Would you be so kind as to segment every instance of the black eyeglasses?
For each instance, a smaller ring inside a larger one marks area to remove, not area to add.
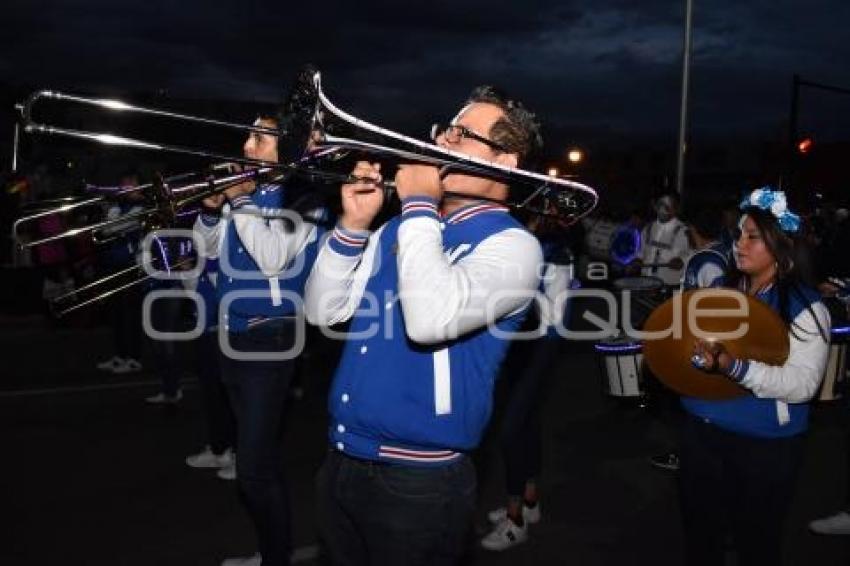
[[[437,123],[432,126],[431,133],[431,139],[435,141],[442,134],[446,141],[452,144],[458,143],[464,138],[472,139],[484,144],[497,151],[504,152],[508,150],[502,145],[476,133],[464,126],[456,124],[450,124],[446,126]]]

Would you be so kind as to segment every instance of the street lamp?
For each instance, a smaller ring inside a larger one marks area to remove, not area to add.
[[[558,168],[554,167],[550,167],[547,172],[550,177],[558,177],[559,173],[559,172]]]
[[[568,151],[567,156],[568,161],[573,164],[578,164],[584,159],[584,155],[583,151],[577,148],[573,148]]]

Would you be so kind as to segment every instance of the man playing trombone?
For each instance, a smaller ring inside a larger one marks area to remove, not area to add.
[[[352,173],[358,181],[342,186],[342,213],[338,225],[322,247],[305,289],[305,310],[309,321],[326,326],[350,320],[348,338],[330,390],[330,451],[318,475],[318,517],[320,530],[334,564],[453,564],[459,560],[474,507],[476,478],[468,452],[476,447],[491,414],[493,384],[512,331],[518,327],[538,286],[542,255],[538,241],[498,203],[509,196],[505,181],[423,165],[401,165],[394,179],[402,213],[373,231],[369,230],[384,201],[380,163],[359,162]],[[438,146],[500,165],[516,167],[542,144],[534,114],[489,87],[477,88],[451,123],[434,138]]]

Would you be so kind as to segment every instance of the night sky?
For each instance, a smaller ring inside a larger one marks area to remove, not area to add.
[[[185,0],[14,0],[0,19],[0,80],[13,87],[59,88],[107,95],[164,90],[176,97],[205,97],[276,101],[301,65],[312,61],[323,71],[326,92],[338,104],[361,117],[407,133],[420,134],[434,120],[449,117],[474,84],[496,83],[528,102],[558,139],[633,140],[676,136],[684,0],[506,1],[425,2],[371,1],[328,2]],[[716,139],[731,135],[774,140],[785,131],[792,74],[850,88],[850,3],[845,0],[695,0],[692,120],[694,136]],[[805,92],[800,125],[826,139],[847,139],[850,126],[850,96]]]

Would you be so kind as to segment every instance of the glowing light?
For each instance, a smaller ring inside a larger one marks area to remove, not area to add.
[[[582,150],[575,148],[569,150],[567,154],[567,158],[570,163],[576,164],[580,162],[584,159],[584,155]]]
[[[810,138],[804,138],[799,142],[797,146],[798,150],[801,154],[805,154],[810,152],[813,146],[813,140]]]
[[[558,168],[554,167],[550,167],[547,172],[550,177],[556,177],[560,174]]]
[[[639,343],[630,343],[622,345],[618,345],[610,343],[599,343],[594,345],[594,350],[600,353],[606,354],[607,353],[637,353],[642,351],[643,345]]]

